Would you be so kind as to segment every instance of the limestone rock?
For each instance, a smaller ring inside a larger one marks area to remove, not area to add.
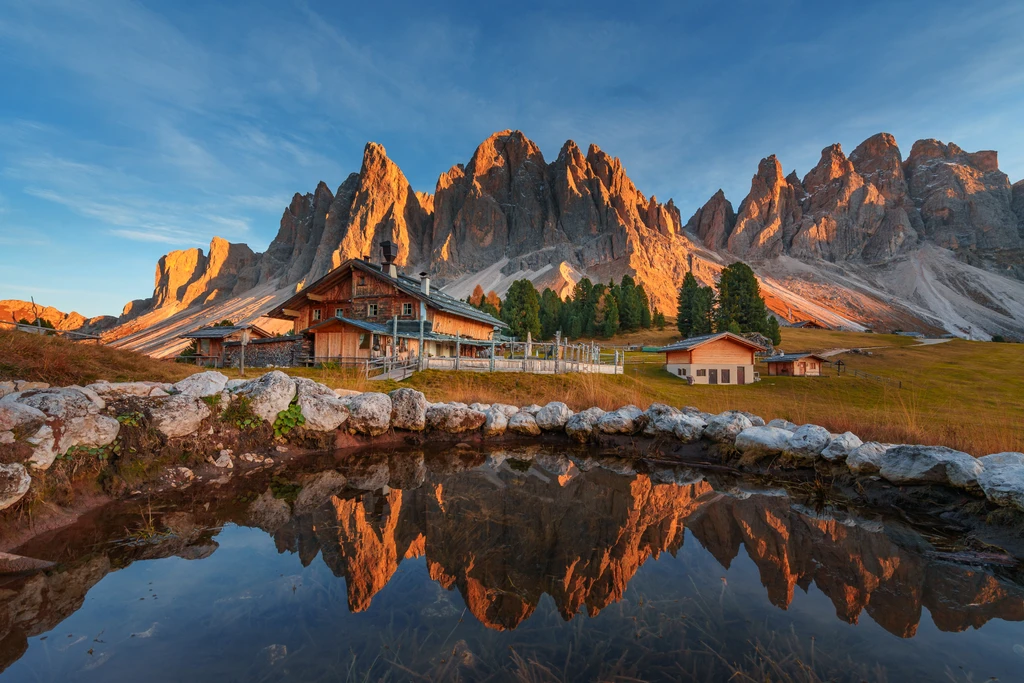
[[[536,420],[533,414],[523,409],[508,419],[508,424],[507,429],[512,432],[519,434],[531,436],[536,436],[541,433],[541,429]]]
[[[449,433],[460,433],[477,429],[485,423],[487,416],[483,413],[473,410],[464,404],[454,403],[436,403],[427,408],[425,417],[427,427],[433,430],[442,431]]]
[[[483,435],[486,437],[494,437],[503,435],[508,427],[508,423],[509,419],[501,409],[492,405],[490,409],[486,412],[486,419],[483,428]]]
[[[422,431],[426,426],[426,413],[430,404],[422,392],[409,388],[400,388],[389,393],[392,403],[392,424],[395,429],[414,431]]]
[[[944,447],[930,446],[902,445],[888,449],[881,459],[880,473],[883,478],[895,484],[943,484],[958,488],[970,488],[978,485],[978,479],[984,468],[978,460],[969,454]]]
[[[797,428],[790,439],[787,452],[795,461],[807,464],[811,464],[820,457],[822,452],[829,444],[831,440],[831,433],[822,427],[811,424],[806,424]]]
[[[278,414],[287,409],[296,394],[296,385],[293,379],[282,371],[276,370],[265,374],[258,378],[250,381],[238,388],[234,393],[239,396],[249,398],[251,411],[259,417],[272,424],[276,421]]]
[[[735,448],[746,456],[751,457],[760,457],[780,454],[789,449],[793,433],[784,429],[768,426],[752,426],[743,430],[735,438]]]
[[[844,461],[852,451],[863,444],[862,440],[858,436],[848,431],[833,437],[826,448],[821,452],[821,456],[826,460],[833,462],[837,462]]]
[[[766,426],[785,430],[793,432],[800,426],[787,420],[775,418],[769,421]]]
[[[752,425],[753,426],[765,426],[765,421],[761,417],[749,412],[745,411],[732,411],[738,413],[748,418]]]
[[[575,441],[582,443],[586,442],[594,432],[600,419],[605,415],[605,411],[597,407],[592,407],[577,413],[570,417],[565,426],[566,433]]]
[[[550,402],[535,415],[536,422],[541,429],[547,431],[559,431],[563,430],[566,423],[573,415],[573,411],[569,409],[565,403],[556,401]]]
[[[978,462],[982,464],[983,467],[988,468],[1007,465],[1024,465],[1024,453],[1016,452],[1003,452],[984,456],[978,458]]]
[[[32,453],[28,461],[30,467],[46,470],[50,467],[59,454],[56,444],[56,438],[51,427],[44,424],[32,435],[25,440],[32,448]]]
[[[0,510],[7,509],[22,499],[27,492],[31,483],[31,478],[23,465],[16,463],[0,464]]]
[[[121,382],[117,383],[101,382],[90,384],[86,388],[107,399],[113,399],[127,396],[146,397],[153,397],[169,395],[169,390],[173,390],[174,385],[157,382],[139,381],[135,382]]]
[[[519,408],[519,412],[524,412],[529,414],[535,416],[539,413],[542,408],[542,406],[535,404],[532,404]]]
[[[866,442],[850,451],[845,462],[852,473],[864,475],[879,473],[883,454],[893,445],[876,442]]]
[[[732,231],[736,221],[736,215],[732,205],[726,198],[723,190],[719,189],[689,220],[685,227],[687,231],[695,235],[707,246],[717,251],[721,251],[725,249],[728,236]]]
[[[294,378],[294,382],[296,390],[296,403],[300,408],[302,414],[305,419],[304,427],[309,430],[324,432],[336,430],[349,418],[349,409],[346,403],[329,388],[312,380],[305,378]]]
[[[745,415],[732,411],[727,411],[712,417],[708,422],[703,435],[712,441],[723,442],[734,442],[739,433],[753,426],[749,419]]]
[[[210,409],[204,401],[197,397],[179,394],[154,400],[151,404],[146,407],[146,412],[153,427],[169,438],[178,438],[190,435],[197,432],[202,422],[211,415]]]
[[[193,396],[203,397],[221,393],[225,388],[229,377],[217,371],[207,371],[192,375],[178,382],[173,385],[176,392]]]
[[[469,404],[469,408],[476,411],[486,413],[490,409],[491,405],[478,402],[473,402],[475,403]]]
[[[1016,455],[1022,458],[1001,458],[986,462],[978,478],[978,482],[987,499],[991,502],[999,505],[1011,507],[1024,511],[1024,455],[1017,453],[1012,454],[997,454],[997,456]]]
[[[645,425],[644,414],[636,405],[626,405],[614,411],[608,412],[599,418],[597,425],[599,431],[606,434],[635,434],[641,431]]]
[[[38,429],[47,419],[47,415],[33,406],[13,401],[0,401],[0,431],[10,431],[25,434],[31,433]]]
[[[363,392],[342,388],[338,388],[333,390],[337,396],[342,398],[356,396]]]
[[[675,418],[675,421],[673,430],[676,437],[685,443],[692,443],[698,441],[704,434],[708,422],[697,416],[684,414]]]
[[[392,411],[392,403],[390,397],[386,394],[374,392],[365,392],[349,399],[348,406],[351,413],[348,422],[348,429],[353,432],[375,436],[385,433],[390,427],[390,422]]]
[[[491,409],[495,409],[499,410],[508,418],[509,418],[519,412],[519,408],[513,405],[501,403],[491,403]]]
[[[643,433],[650,436],[661,436],[673,433],[675,422],[674,418],[683,414],[680,410],[662,403],[652,403],[644,413],[645,417],[645,424]]]

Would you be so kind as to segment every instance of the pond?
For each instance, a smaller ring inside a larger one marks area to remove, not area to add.
[[[154,499],[139,497],[91,512],[73,526],[36,538],[17,552],[58,563],[45,573],[3,580],[0,589],[0,681],[349,681],[462,680],[795,681],[1024,681],[1024,580],[1015,559],[944,530],[941,525],[916,526],[902,517],[830,500],[811,484],[756,481],[725,472],[638,464],[607,455],[551,446],[490,450],[466,448],[316,456],[302,463],[243,474]]]

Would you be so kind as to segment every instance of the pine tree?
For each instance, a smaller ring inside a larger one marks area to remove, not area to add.
[[[646,291],[642,284],[638,284],[636,288],[637,295],[640,301],[640,327],[644,329],[650,329],[653,322],[653,314],[651,309],[650,300]]]
[[[688,271],[679,292],[677,315],[677,327],[684,338],[710,333],[713,307],[714,307],[714,292],[712,288],[700,285],[692,273]]]
[[[764,334],[769,337],[774,345],[778,345],[782,343],[781,334],[781,330],[776,316],[770,315],[768,319],[768,331]]]
[[[769,335],[768,310],[762,297],[757,279],[749,266],[741,262],[737,262],[723,269],[719,284],[718,309],[715,317],[716,327],[719,331],[731,330],[734,322],[741,332],[756,332]]]
[[[539,317],[541,326],[541,339],[552,339],[557,331],[561,326],[561,316],[563,303],[559,296],[551,288],[546,288],[541,296]]]
[[[540,298],[532,282],[526,279],[514,281],[507,293],[501,312],[501,319],[509,326],[511,334],[522,340],[526,340],[528,331],[534,340],[540,338],[541,332],[539,315],[540,307]]]
[[[623,331],[635,331],[639,329],[641,321],[640,301],[635,282],[629,274],[623,276],[621,283],[614,291],[619,311],[620,326]]]
[[[659,331],[663,331],[666,325],[666,320],[664,314],[659,311],[660,310],[655,309],[652,318],[652,325],[656,327]]]
[[[603,292],[597,305],[597,315],[595,318],[595,329],[596,333],[603,337],[607,338],[613,336],[617,331],[619,327],[620,319],[618,307],[618,300],[613,289],[609,288],[607,291]]]

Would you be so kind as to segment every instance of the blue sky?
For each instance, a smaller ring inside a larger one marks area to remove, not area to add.
[[[997,149],[1002,169],[1015,181],[1024,176],[1024,2],[701,3],[452,3],[442,10],[424,3],[188,2],[2,0],[0,18],[0,298],[26,298],[87,315],[117,314],[125,301],[150,295],[155,261],[168,250],[207,245],[213,234],[263,250],[276,232],[281,213],[294,191],[310,192],[321,178],[334,189],[358,167],[366,140],[381,142],[418,190],[433,191],[439,173],[470,157],[477,144],[495,130],[519,128],[538,143],[550,161],[569,137],[584,147],[592,141],[621,159],[642,192],[676,200],[685,219],[720,186],[737,206],[761,158],[775,152],[788,170],[804,175],[827,145],[839,141],[847,152],[874,132],[892,132],[906,157],[915,139],[933,137],[973,149]]]

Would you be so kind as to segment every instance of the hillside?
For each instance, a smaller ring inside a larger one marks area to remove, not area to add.
[[[687,270],[711,284],[722,267],[739,258],[751,263],[761,280],[770,307],[784,320],[817,320],[834,328],[921,329],[983,340],[994,334],[1024,338],[1024,184],[1011,182],[998,168],[996,152],[967,153],[955,145],[931,140],[917,141],[905,162],[893,137],[883,133],[864,141],[848,158],[837,144],[824,148],[819,164],[800,179],[795,172],[784,176],[781,162],[773,155],[762,160],[738,209],[719,191],[684,224],[674,203],[647,196],[633,184],[619,160],[592,144],[585,152],[570,139],[551,163],[521,131],[501,131],[484,140],[468,161],[441,173],[433,194],[416,192],[380,144],[367,143],[361,167],[333,191],[323,181],[308,195],[296,194],[282,216],[278,234],[264,253],[214,237],[207,252],[197,249],[170,252],[157,263],[153,295],[125,305],[121,325],[107,335],[124,347],[166,356],[177,349],[179,332],[221,318],[253,320],[294,291],[349,258],[378,257],[380,241],[392,240],[399,244],[398,266],[413,274],[426,269],[451,295],[466,296],[476,284],[501,293],[516,279],[525,277],[566,295],[582,275],[600,282],[630,274],[643,283],[657,308],[672,313],[676,288]]]

